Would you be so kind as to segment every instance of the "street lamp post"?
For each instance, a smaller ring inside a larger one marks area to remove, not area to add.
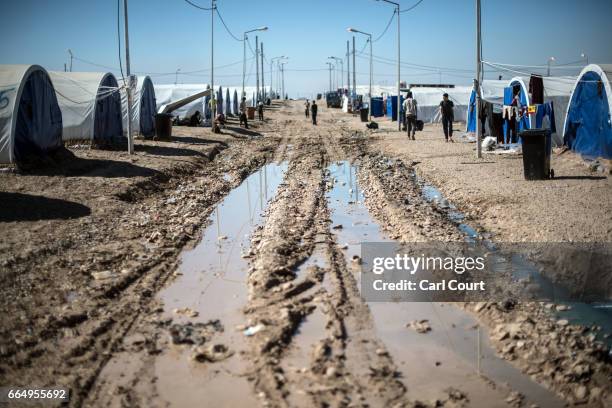
[[[555,57],[550,57],[547,62],[547,76],[550,77],[551,62],[553,62],[555,61]]]
[[[584,52],[582,53],[581,54],[581,58],[585,59],[586,65],[588,65],[589,64],[588,55],[587,56]]]
[[[284,100],[285,98],[285,94],[284,75],[284,65],[288,63],[286,62],[282,62],[280,63],[281,79],[282,77],[281,82],[282,95],[281,100]]]
[[[271,93],[273,90],[273,62],[276,60],[285,59],[288,57],[284,56],[280,56],[278,57],[273,57],[270,61],[270,85]]]
[[[348,32],[359,33],[368,36],[368,40],[370,45],[370,64],[369,87],[369,98],[368,117],[368,121],[371,121],[371,116],[372,94],[372,89],[373,69],[372,46],[372,34],[368,33],[352,28],[348,28]]]
[[[246,65],[246,45],[248,37],[247,36],[248,33],[259,31],[264,31],[268,30],[268,26],[263,26],[265,27],[261,27],[246,31],[243,35],[243,64],[242,87],[242,93],[240,99],[241,102],[244,96],[245,98],[245,87]]]
[[[401,131],[401,122],[400,118],[401,112],[400,89],[401,73],[400,50],[400,4],[389,0],[381,0],[385,2],[396,6],[397,22],[397,111],[398,131]]]
[[[178,75],[181,70],[181,68],[179,68],[176,70],[175,77],[175,85],[177,85],[178,81]]]
[[[326,62],[327,66],[328,64],[329,72],[329,84],[328,93],[331,93],[332,91],[332,70],[334,67],[334,65],[330,62]]]
[[[343,58],[335,57],[336,56],[331,56],[327,58],[329,59],[333,59],[335,61],[340,63],[341,74],[340,79],[341,77],[341,88],[344,88],[343,84],[344,85],[343,81],[344,77],[343,62]]]

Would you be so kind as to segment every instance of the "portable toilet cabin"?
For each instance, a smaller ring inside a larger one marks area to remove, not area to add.
[[[112,145],[126,141],[123,131],[122,102],[119,87],[116,79],[112,73],[94,72],[53,72],[49,73],[55,89],[62,114],[63,128],[63,133],[62,137],[64,141],[87,141],[98,146]]]
[[[398,113],[397,98],[399,98],[395,95],[389,95],[386,100],[387,104],[386,109],[386,115],[391,118],[392,121],[396,121]],[[404,99],[403,96],[400,96],[400,105],[402,104]]]
[[[53,85],[46,70],[38,65],[0,65],[0,164],[13,165],[18,165],[31,158],[40,157],[62,147],[62,117]]]
[[[612,90],[610,84],[610,78],[612,78],[612,65],[604,65],[590,64],[582,70],[576,81],[571,94],[564,125],[564,143],[576,152],[586,157],[593,158],[599,157],[612,159],[612,126],[611,122]]]

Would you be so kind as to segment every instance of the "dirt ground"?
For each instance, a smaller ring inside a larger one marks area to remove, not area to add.
[[[563,317],[564,305],[507,301],[454,304],[434,303],[366,303],[359,292],[359,243],[365,241],[431,242],[464,240],[464,233],[446,210],[425,198],[418,178],[438,188],[480,234],[495,242],[610,242],[612,237],[611,184],[608,174],[593,173],[572,152],[552,157],[556,180],[544,182],[524,182],[520,157],[489,155],[477,161],[472,143],[444,143],[439,126],[428,124],[413,143],[383,120],[379,131],[366,130],[356,117],[321,106],[318,127],[304,119],[302,101],[276,103],[266,111],[266,120],[245,131],[233,123],[219,136],[207,129],[175,127],[173,141],[137,141],[134,157],[123,152],[73,148],[38,173],[0,173],[1,276],[0,385],[67,386],[71,391],[70,406],[322,406],[470,406],[477,407],[577,405],[599,407],[612,406],[612,362],[599,327],[572,323]],[[478,343],[484,367],[477,366],[474,351]]]

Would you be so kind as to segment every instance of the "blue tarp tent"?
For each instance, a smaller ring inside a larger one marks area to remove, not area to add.
[[[594,158],[599,157],[612,159],[612,130],[611,119],[612,93],[610,83],[612,75],[612,65],[601,65],[591,64],[583,69],[576,82],[570,98],[564,129],[564,142],[573,150],[586,157]]]
[[[217,102],[216,109],[217,110],[216,114],[222,114],[223,112],[223,103],[224,103],[222,87],[220,85],[219,88],[217,95],[217,99],[216,104]]]
[[[507,85],[507,81],[495,80],[483,80],[481,88],[481,93],[483,101],[502,106],[503,102],[503,95],[504,89]],[[476,132],[476,111],[475,107],[476,99],[476,94],[474,89],[471,89],[466,117],[466,132]]]
[[[386,115],[392,119],[392,121],[396,121],[397,119],[397,96],[388,96],[387,98]],[[400,104],[403,103],[404,98],[400,96]]]
[[[41,67],[37,65],[0,65],[0,164],[16,164],[32,156],[41,156],[62,146],[62,117],[53,85],[47,72]]]
[[[226,88],[225,102],[225,106],[224,110],[225,115],[227,116],[231,114],[231,101],[229,88]]]
[[[376,117],[380,117],[384,115],[383,104],[383,99],[380,97],[374,97],[372,98],[371,99],[371,116]]]

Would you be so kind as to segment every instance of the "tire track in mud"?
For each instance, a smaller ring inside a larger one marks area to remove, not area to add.
[[[328,137],[315,130],[302,129],[301,135],[294,150],[284,184],[269,207],[265,223],[252,237],[252,271],[249,277],[250,298],[245,310],[250,327],[264,327],[261,331],[250,339],[251,350],[249,359],[253,365],[251,379],[263,404],[275,406],[332,406],[407,403],[404,386],[396,379],[397,371],[384,347],[375,336],[367,307],[360,299],[355,279],[347,268],[343,253],[331,232],[327,192],[331,187],[328,166],[330,157],[339,153],[328,145]],[[313,257],[324,257],[322,265],[305,265]],[[288,361],[303,365],[298,367]]]
[[[102,243],[90,242],[89,246],[96,249],[99,256],[109,255],[108,260],[103,260],[104,267],[112,271],[122,271],[102,280],[92,279],[80,288],[73,301],[60,310],[52,311],[47,315],[47,323],[40,325],[42,332],[29,333],[32,339],[11,354],[11,349],[2,348],[3,360],[0,369],[3,378],[14,378],[25,384],[62,384],[72,389],[70,406],[80,406],[112,353],[132,327],[140,315],[150,313],[152,295],[164,286],[177,266],[176,259],[182,248],[193,242],[198,230],[205,222],[216,203],[247,175],[264,163],[275,141],[271,139],[255,145],[238,142],[190,175],[173,182],[155,195],[142,195],[143,201],[134,196],[133,211],[117,219],[117,227],[138,219],[148,220],[140,228],[139,233],[126,239]],[[66,251],[64,257],[73,261],[81,261],[83,273],[89,273],[88,262],[79,249]],[[161,206],[182,215],[181,224],[172,224],[177,217],[156,218],[156,211]],[[35,268],[45,268],[47,260],[43,259]],[[155,231],[167,229],[167,235],[156,235]],[[117,232],[120,236],[126,229],[117,228]],[[171,234],[169,226],[177,230]],[[51,352],[60,348],[62,352]]]

